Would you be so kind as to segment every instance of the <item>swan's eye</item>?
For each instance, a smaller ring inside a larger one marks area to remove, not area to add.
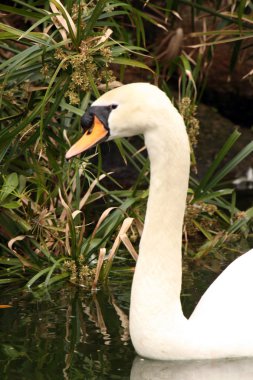
[[[117,109],[116,108],[119,106],[117,104],[113,104],[110,106],[111,110]]]

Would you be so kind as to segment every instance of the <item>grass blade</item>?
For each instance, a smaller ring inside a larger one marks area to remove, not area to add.
[[[209,184],[209,180],[211,179],[214,174],[214,173],[224,158],[230,150],[240,136],[240,134],[236,129],[229,137],[217,155],[215,159],[212,163],[206,174],[205,174],[203,178],[200,182],[196,192],[196,199],[200,195],[202,191],[210,189],[211,187]]]

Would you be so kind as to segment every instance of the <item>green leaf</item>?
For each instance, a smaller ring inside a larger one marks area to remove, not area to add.
[[[2,187],[2,189],[0,189],[0,202],[1,202],[9,196],[17,187],[19,183],[18,177],[17,173],[11,173],[4,179],[4,183]]]
[[[252,141],[245,147],[232,159],[215,175],[209,183],[209,187],[212,188],[218,184],[224,177],[236,167],[239,163],[253,152],[253,141]]]
[[[10,284],[19,282],[20,280],[20,278],[3,278],[1,279],[0,280],[0,285]]]
[[[21,206],[21,202],[17,201],[12,201],[14,202],[10,202],[1,204],[1,207],[9,209],[15,209],[20,207]]]
[[[49,20],[54,16],[52,15],[47,15],[43,17],[36,22],[19,37],[19,41],[20,40],[26,37],[32,30],[36,29],[39,25],[44,23],[48,20]]]
[[[136,60],[131,59],[122,57],[114,57],[112,60],[113,63],[123,65],[136,67],[146,69],[144,70],[148,70],[154,74],[154,71],[149,67],[145,64]]]
[[[71,275],[67,272],[63,272],[65,273],[54,275],[56,276],[51,277],[47,284],[47,286],[50,286],[55,283],[61,281],[65,280]],[[41,288],[45,286],[44,283],[42,283],[37,287]]]
[[[3,353],[3,354],[7,356],[13,360],[14,360],[20,357],[26,356],[28,355],[24,352],[16,350],[16,348],[15,347],[8,344],[1,344],[1,349]]]
[[[52,265],[47,275],[46,279],[44,283],[45,286],[48,286],[51,282],[52,284],[52,277],[53,273],[59,266],[61,262],[65,260],[65,258],[60,258],[62,259],[57,260],[54,265]]]
[[[95,7],[92,11],[91,15],[88,20],[85,28],[84,33],[83,39],[84,39],[89,35],[92,33],[94,27],[97,20],[98,19],[107,3],[107,0],[98,0],[98,1]]]
[[[219,190],[212,192],[205,192],[202,196],[196,197],[194,198],[194,202],[199,201],[207,201],[213,199],[214,199],[225,196],[225,195],[229,195],[233,193],[234,191],[234,189],[221,189],[223,190]]]
[[[17,14],[17,15],[26,17],[29,19],[38,19],[42,16],[39,14],[34,12],[30,12],[24,9],[19,8],[6,5],[2,4],[0,4],[0,10],[5,12],[9,12],[11,14]]]
[[[245,211],[245,217],[234,222],[232,226],[226,231],[229,233],[235,233],[240,229],[247,225],[249,221],[249,220],[253,219],[253,207],[252,207]]]
[[[224,158],[230,150],[240,136],[241,135],[236,129],[229,137],[219,152],[201,181],[200,182],[198,187],[196,191],[196,197],[197,199],[200,195],[202,191],[203,192],[209,189],[211,189],[210,182],[209,182],[211,178],[213,178],[214,173],[217,169],[218,167],[221,163]]]
[[[48,42],[49,36],[45,35],[47,34],[37,32],[30,32],[26,37],[27,40],[35,42],[42,45],[49,46],[49,40]],[[0,29],[2,29],[4,31],[9,33],[9,38],[12,39],[16,39],[22,37],[22,36],[24,32],[23,31],[5,24],[4,23],[0,23]]]
[[[202,225],[195,220],[192,220],[192,223],[195,224],[195,225],[198,229],[208,240],[212,240],[213,237],[212,236]]]
[[[123,147],[121,139],[119,139],[119,138],[115,140],[115,144],[116,144],[118,149],[120,153],[122,158],[123,158],[125,164],[127,164],[127,159],[124,148]]]
[[[244,11],[246,7],[248,0],[241,0],[240,2],[239,0],[238,10],[237,8],[238,22],[239,28],[242,29],[242,18],[244,14]]]
[[[79,116],[83,116],[84,112],[83,109],[78,109],[80,108],[74,107],[74,106],[67,103],[63,97],[60,102],[60,106],[61,106],[63,110],[66,110],[75,114]],[[52,98],[49,101],[54,104],[55,100],[56,99]]]
[[[46,268],[45,268],[41,270],[35,275],[27,282],[26,286],[29,288],[37,281],[43,276],[44,276],[50,271],[50,267]]]

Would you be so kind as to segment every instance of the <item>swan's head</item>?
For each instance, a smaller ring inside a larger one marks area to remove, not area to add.
[[[121,137],[129,137],[138,134],[145,134],[150,129],[154,128],[160,115],[167,107],[172,105],[164,93],[156,87],[147,83],[132,83],[114,89],[106,93],[96,100],[86,112],[81,119],[81,124],[85,134],[70,148],[66,154],[67,159],[85,151],[102,141],[109,140]]]

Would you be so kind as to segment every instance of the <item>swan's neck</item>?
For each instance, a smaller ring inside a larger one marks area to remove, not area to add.
[[[169,107],[163,115],[163,120],[157,120],[157,127],[151,130],[144,136],[150,160],[151,168],[150,189],[145,221],[145,225],[140,245],[139,256],[132,286],[130,325],[132,337],[134,330],[138,330],[140,324],[147,322],[146,328],[152,328],[153,320],[156,325],[165,322],[167,330],[170,318],[173,325],[173,320],[184,318],[182,313],[180,299],[182,270],[181,255],[182,230],[189,176],[189,144],[183,120],[177,112]],[[167,125],[166,115],[170,121],[173,112],[173,125]]]

